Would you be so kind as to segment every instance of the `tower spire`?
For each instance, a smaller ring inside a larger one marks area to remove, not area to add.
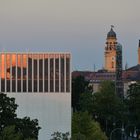
[[[111,25],[111,29],[115,28],[114,27],[114,25]]]

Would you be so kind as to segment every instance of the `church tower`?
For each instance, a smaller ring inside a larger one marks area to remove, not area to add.
[[[105,68],[106,70],[111,72],[115,72],[116,68],[116,49],[117,41],[116,34],[113,29],[114,26],[111,26],[111,28],[107,35],[106,43],[105,52]]]
[[[138,51],[138,63],[140,66],[140,41],[139,39]]]

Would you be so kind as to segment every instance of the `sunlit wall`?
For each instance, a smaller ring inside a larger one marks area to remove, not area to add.
[[[1,53],[0,56],[0,85],[1,83],[0,90],[2,92],[70,92],[70,54],[68,53],[16,53]]]

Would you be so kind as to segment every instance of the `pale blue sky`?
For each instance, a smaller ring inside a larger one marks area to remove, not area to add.
[[[115,28],[114,29],[117,35],[118,40],[123,46],[123,64],[128,63],[128,66],[132,66],[137,64],[137,52],[138,42],[140,38],[140,0],[0,0],[0,50],[3,51],[42,51],[59,51],[63,52],[66,51],[71,52],[73,57],[72,61],[73,70],[92,70],[95,63],[97,68],[101,68],[104,64],[104,50],[106,39],[106,34],[110,29],[110,25],[114,24]]]

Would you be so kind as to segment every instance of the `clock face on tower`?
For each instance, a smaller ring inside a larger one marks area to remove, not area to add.
[[[115,56],[113,56],[112,59],[112,61],[115,61]]]

